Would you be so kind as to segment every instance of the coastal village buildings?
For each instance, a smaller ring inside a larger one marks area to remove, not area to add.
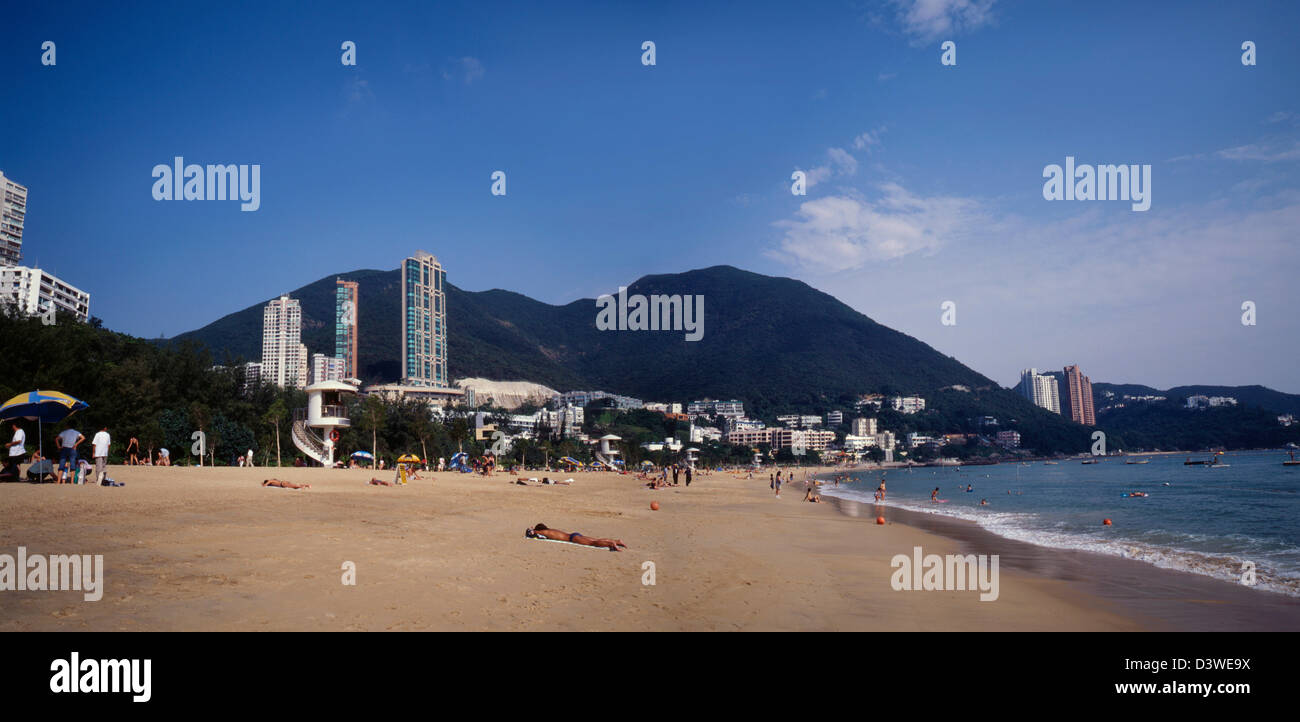
[[[913,414],[925,410],[925,402],[924,398],[916,396],[897,396],[890,399],[891,407],[896,411],[906,414]]]

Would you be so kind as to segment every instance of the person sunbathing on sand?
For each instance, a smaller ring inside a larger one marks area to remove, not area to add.
[[[299,484],[292,482],[275,479],[268,479],[263,481],[262,485],[265,487],[273,487],[293,489],[299,489],[310,488],[310,484]]]
[[[589,537],[576,532],[570,533],[548,528],[545,524],[538,523],[533,529],[526,529],[526,537],[533,538],[538,537],[588,546],[608,548],[612,551],[620,551],[619,547],[628,548],[621,540]]]
[[[376,478],[372,478],[369,482],[369,485],[374,485],[391,486],[395,485],[391,482],[387,481]]]
[[[563,481],[557,480],[550,480],[548,476],[539,481],[536,477],[526,478],[518,477],[513,483],[517,485],[570,485],[574,482],[572,478]]]

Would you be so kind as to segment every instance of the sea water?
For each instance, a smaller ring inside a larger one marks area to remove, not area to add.
[[[1246,570],[1253,564],[1256,587],[1300,597],[1300,466],[1283,467],[1284,452],[1241,452],[1220,456],[1221,467],[1185,466],[1185,459],[1208,460],[1209,454],[1150,457],[1149,464],[1125,464],[1126,458],[1111,457],[1087,466],[1077,460],[1060,460],[1057,465],[1006,463],[996,465],[855,471],[849,483],[824,482],[821,493],[871,504],[883,472],[887,485],[886,505],[972,520],[995,535],[1047,547],[1082,550],[1140,560],[1159,566],[1241,583]],[[936,486],[945,504],[929,501]],[[1134,491],[1146,492],[1148,497],[1123,496]]]

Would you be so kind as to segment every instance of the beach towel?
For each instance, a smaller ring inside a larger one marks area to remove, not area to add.
[[[605,550],[616,551],[605,547],[598,547],[579,544],[567,541],[551,539],[540,536],[526,536],[526,538],[531,539],[548,542],[564,544],[589,549],[605,551]]]

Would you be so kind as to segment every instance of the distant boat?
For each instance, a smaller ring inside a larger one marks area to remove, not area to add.
[[[1289,460],[1285,460],[1282,462],[1284,466],[1300,466],[1300,460],[1295,459],[1295,451],[1289,452],[1290,458]]]
[[[1128,465],[1133,465],[1146,464],[1150,463],[1150,459],[1141,459],[1137,460],[1127,460],[1125,463]]]
[[[1044,465],[1058,465],[1058,462],[1052,461],[1046,461],[1045,460]]]
[[[1087,465],[1100,463],[1102,461],[1099,459],[1094,459],[1088,460],[1081,461],[1081,464]]]

